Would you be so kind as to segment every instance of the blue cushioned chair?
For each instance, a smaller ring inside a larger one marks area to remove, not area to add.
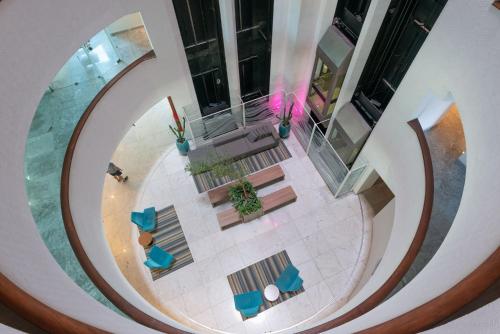
[[[252,291],[234,296],[235,308],[240,311],[243,316],[247,317],[251,317],[256,316],[258,312],[260,307],[263,303],[262,295],[260,291],[254,290],[256,291]]]
[[[143,263],[151,269],[167,269],[171,266],[174,259],[173,255],[156,246],[153,246],[149,254],[149,258]]]
[[[156,211],[154,207],[149,207],[144,210],[144,212],[132,212],[131,215],[131,221],[139,227],[142,231],[149,232],[155,229],[156,217]]]
[[[299,270],[290,263],[281,274],[276,281],[275,285],[278,287],[281,292],[291,292],[299,290],[302,286],[303,280],[299,276]]]

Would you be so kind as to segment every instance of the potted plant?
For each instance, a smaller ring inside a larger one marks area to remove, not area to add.
[[[230,200],[242,219],[245,223],[262,216],[263,212],[261,202],[252,184],[245,177],[248,173],[247,169],[241,161],[234,161],[226,159],[222,159],[212,166],[212,172],[219,177],[228,177],[237,182],[229,188],[228,193]]]
[[[177,138],[176,143],[177,148],[181,155],[186,155],[189,151],[190,147],[188,142],[185,137],[185,126],[186,120],[184,116],[182,125],[179,118],[177,113],[171,97],[168,95],[168,100],[171,108],[174,120],[176,124],[176,128],[173,128],[170,124],[169,126],[171,130]]]
[[[189,151],[190,148],[189,143],[186,139],[184,135],[185,133],[185,119],[183,116],[183,124],[178,123],[176,128],[175,128],[170,125],[169,126],[174,135],[177,137],[176,144],[178,150],[180,154],[186,156]]]
[[[230,187],[228,192],[230,201],[232,202],[233,206],[238,212],[245,223],[262,216],[263,212],[262,208],[262,204],[252,184],[246,179],[243,179],[238,181],[235,185]]]
[[[236,182],[228,190],[229,199],[242,218],[244,223],[262,216],[263,212],[261,202],[252,184],[245,177],[248,173],[247,169],[241,161],[235,161],[231,159],[221,158],[217,159],[210,159],[211,163],[207,162],[197,163],[192,164],[188,163],[185,168],[191,175],[195,175],[209,171],[215,176],[221,178],[225,177]]]
[[[291,121],[293,114],[292,114],[294,103],[292,103],[287,114],[286,109],[285,107],[283,110],[283,117],[277,116],[280,120],[281,121],[279,127],[279,136],[284,139],[288,138],[290,133],[291,125],[290,121]]]

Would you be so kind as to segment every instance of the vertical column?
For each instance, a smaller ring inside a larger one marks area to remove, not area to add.
[[[239,77],[238,54],[236,31],[235,11],[234,0],[219,0],[220,16],[221,22],[225,56],[230,98],[231,106],[240,104],[240,81]]]
[[[326,135],[328,139],[332,126],[333,122],[341,108],[351,100],[360,78],[377,35],[389,6],[391,0],[372,0],[369,8],[360,34],[347,72],[335,107],[331,117],[330,123]]]

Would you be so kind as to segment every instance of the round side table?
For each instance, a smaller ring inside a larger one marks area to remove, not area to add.
[[[143,246],[144,247],[146,247],[150,246],[153,242],[153,237],[151,233],[147,232],[142,232],[144,233],[141,233],[138,239],[139,244]]]
[[[264,295],[267,300],[272,302],[277,300],[279,298],[280,294],[278,287],[273,284],[269,284],[264,290]]]

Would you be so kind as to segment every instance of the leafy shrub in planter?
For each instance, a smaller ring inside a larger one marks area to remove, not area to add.
[[[241,216],[245,216],[259,211],[262,207],[260,200],[257,196],[256,192],[252,184],[247,180],[241,180],[237,184],[229,188],[229,196],[230,200],[233,204],[233,207],[239,212]]]

